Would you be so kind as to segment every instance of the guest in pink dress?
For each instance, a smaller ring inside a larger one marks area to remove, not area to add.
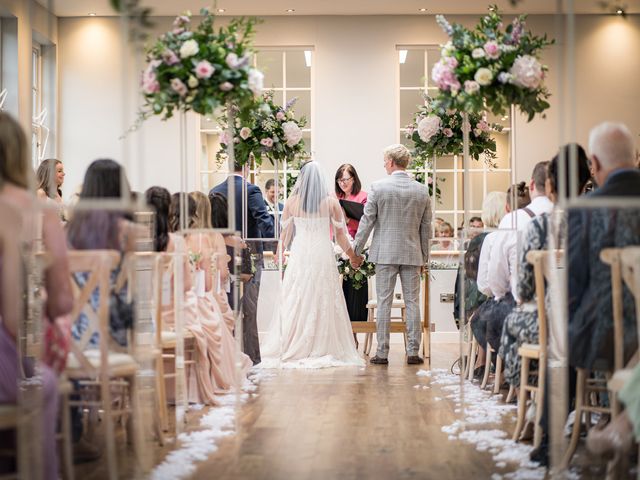
[[[367,194],[362,188],[361,182],[355,169],[351,164],[343,164],[338,169],[335,176],[335,192],[338,199],[343,200],[360,203],[364,205],[367,201]],[[351,280],[346,278],[343,282],[343,291],[345,298],[349,315],[351,321],[367,321],[367,312],[366,305],[368,301],[368,289],[365,287],[358,290],[354,289]],[[354,238],[357,232],[359,224],[359,219],[348,218],[345,211],[345,217],[347,220],[347,228],[350,236]],[[353,335],[357,345],[359,345],[355,334]]]

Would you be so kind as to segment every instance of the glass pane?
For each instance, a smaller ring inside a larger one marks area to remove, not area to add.
[[[477,210],[482,208],[482,203],[484,198],[483,177],[483,172],[472,172],[469,174],[470,182],[470,194],[471,200],[470,205],[470,209]]]
[[[302,50],[294,50],[290,51],[286,51],[286,79],[287,87],[310,88],[311,84],[311,67],[306,65],[305,52]],[[309,51],[310,55],[314,52]]]
[[[305,128],[311,128],[311,91],[291,91],[287,90],[286,102],[294,98],[297,98],[296,102],[293,108],[296,118],[306,117],[307,121]]]
[[[218,129],[220,128],[218,124],[213,117],[205,116],[200,116],[200,126],[201,130],[209,130]]]
[[[445,157],[440,157],[436,159],[436,170],[447,169],[453,169],[454,167],[454,157],[452,156],[447,156]]]
[[[422,87],[425,85],[424,54],[424,49],[415,50],[399,49],[399,60],[401,60],[402,52],[406,52],[405,62],[400,64],[400,87]]]
[[[284,99],[284,94],[282,90],[278,91],[274,91],[273,94],[273,100],[275,104],[280,106],[284,106],[284,102],[283,97]]]
[[[510,183],[510,172],[487,172],[487,192],[496,191],[501,191],[506,193],[509,187]]]
[[[509,136],[508,132],[506,133],[495,133],[493,136],[496,141],[496,148],[497,158],[492,161],[496,164],[497,168],[510,168],[509,153]]]
[[[265,88],[283,88],[283,68],[282,51],[268,50],[259,52],[256,55],[256,62],[257,66],[265,76],[264,83]]]
[[[413,116],[417,111],[419,106],[424,104],[424,101],[421,90],[400,90],[400,123],[399,127],[402,128],[406,127],[412,120]]]
[[[303,134],[303,139],[305,143],[305,151],[306,151],[308,155],[312,155],[312,148],[311,137],[312,133],[309,131],[304,131]]]
[[[426,75],[428,80],[427,85],[430,87],[435,87],[435,85],[431,79],[431,74],[434,64],[438,62],[441,56],[440,53],[440,49],[434,47],[427,49],[427,73]],[[430,95],[434,94],[430,91]]]
[[[436,205],[436,209],[443,210],[454,210],[454,173],[437,173],[437,186],[439,187],[441,194],[440,201]]]
[[[412,150],[415,146],[414,141],[410,139],[405,137],[405,132],[401,131],[403,132],[400,132],[400,143],[406,145],[409,150]]]

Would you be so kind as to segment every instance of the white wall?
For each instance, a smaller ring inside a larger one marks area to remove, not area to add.
[[[335,17],[268,17],[258,28],[256,45],[311,45],[315,46],[313,119],[315,157],[331,171],[342,162],[354,163],[366,186],[383,175],[381,151],[386,145],[397,142],[398,117],[397,60],[396,45],[440,44],[446,39],[431,16],[341,16]],[[147,122],[140,132],[129,136],[131,147],[127,158],[120,136],[133,120],[133,105],[123,106],[123,92],[132,93],[138,82],[138,75],[128,62],[129,73],[122,77],[123,59],[118,21],[113,18],[66,18],[59,21],[60,122],[61,126],[60,155],[67,169],[66,195],[81,181],[86,167],[94,158],[109,156],[119,160],[126,158],[134,189],[141,190],[153,184],[161,184],[174,191],[180,188],[179,151],[179,123],[177,119],[164,123],[155,119]],[[635,134],[640,133],[640,119],[636,92],[640,79],[640,15],[631,15],[625,20],[612,16],[577,16],[576,84],[569,87],[576,93],[575,138],[570,135],[562,116],[559,81],[568,79],[566,73],[559,69],[557,53],[565,46],[561,44],[548,49],[544,60],[551,68],[548,84],[554,95],[546,119],[537,119],[528,124],[522,119],[518,119],[517,178],[526,179],[536,161],[550,159],[561,141],[573,138],[586,145],[589,129],[601,120],[616,119],[626,122]],[[554,16],[538,16],[530,18],[529,25],[538,33],[545,32],[558,38]],[[189,119],[190,173],[188,188],[195,186],[195,122]],[[169,27],[170,19],[157,19],[157,33]],[[466,24],[475,23],[476,17],[451,17]]]

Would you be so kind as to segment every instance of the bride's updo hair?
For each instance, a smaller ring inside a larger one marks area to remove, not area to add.
[[[327,187],[326,179],[322,172],[322,170],[317,162],[313,161],[305,163],[301,170],[292,194],[299,197],[300,207],[304,213],[311,214],[319,213],[321,202],[327,198],[329,190]]]

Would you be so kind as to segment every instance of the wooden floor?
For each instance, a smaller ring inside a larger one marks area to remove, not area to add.
[[[412,388],[419,382],[415,374],[421,368],[450,368],[457,355],[458,345],[436,345],[432,347],[433,361],[422,366],[406,366],[402,345],[392,345],[389,367],[369,365],[365,368],[343,368],[320,370],[292,370],[280,372],[262,381],[256,396],[238,410],[237,434],[220,442],[218,451],[197,466],[193,479],[374,479],[490,479],[496,469],[489,453],[476,451],[473,445],[450,441],[440,429],[459,418],[452,401],[435,401],[435,397],[444,395],[438,387],[424,390]],[[102,465],[85,465],[76,470],[77,477],[86,480],[105,477]],[[583,470],[579,478],[602,478],[602,468]],[[144,477],[129,467],[130,459],[123,464],[124,478]],[[168,445],[163,448],[155,447],[155,456],[158,462],[173,446]],[[514,424],[508,421],[499,427],[511,433]],[[199,417],[191,414],[190,425],[196,427]]]

